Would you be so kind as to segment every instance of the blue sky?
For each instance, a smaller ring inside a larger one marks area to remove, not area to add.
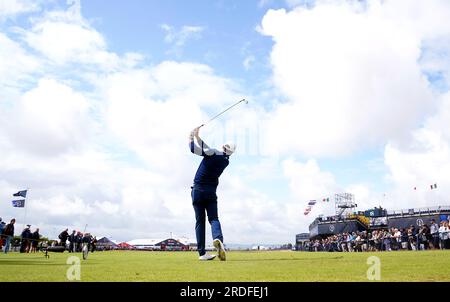
[[[107,1],[90,1],[83,4],[82,11],[87,18],[93,20],[97,29],[104,33],[111,48],[118,53],[135,51],[147,54],[150,62],[157,62],[168,59],[183,60],[205,63],[213,67],[218,74],[244,81],[245,86],[257,80],[261,81],[270,71],[266,65],[272,42],[270,38],[262,36],[255,30],[266,10],[258,6],[258,1],[192,1],[188,2],[176,1],[127,1],[127,3],[111,3]],[[200,38],[187,42],[180,55],[168,53],[170,46],[164,42],[165,33],[161,27],[164,23],[178,29],[187,24],[204,28]],[[261,60],[255,64],[256,70],[246,71],[242,63],[248,54],[253,54]]]
[[[384,193],[387,208],[418,207],[446,203],[449,163],[448,102],[450,38],[450,5],[438,0],[432,0],[426,5],[419,1],[303,1],[299,0],[217,1],[119,1],[5,0],[0,9],[0,111],[1,118],[0,147],[5,156],[0,162],[0,191],[7,201],[12,191],[33,186],[30,202],[30,223],[52,231],[65,227],[76,228],[89,224],[94,232],[125,240],[147,237],[163,237],[170,232],[193,239],[192,218],[188,190],[200,158],[191,157],[186,147],[185,139],[191,128],[246,95],[250,100],[249,106],[231,112],[202,131],[206,140],[217,147],[223,140],[258,131],[259,153],[249,153],[244,147],[251,139],[240,144],[232,164],[221,179],[220,196],[223,225],[232,243],[256,242],[272,243],[293,241],[295,233],[305,231],[316,214],[333,214],[333,204],[319,204],[307,218],[302,213],[308,201],[345,191],[354,193],[361,210],[378,205]],[[6,203],[0,206],[0,216],[20,216],[21,212]],[[441,190],[433,198],[425,188],[437,181]],[[9,122],[11,114],[18,117],[17,126]],[[425,189],[413,193],[414,185]],[[129,229],[120,228],[131,221]]]

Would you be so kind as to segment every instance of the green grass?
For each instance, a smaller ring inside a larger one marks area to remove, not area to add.
[[[368,269],[367,258],[374,255],[381,259],[381,281],[450,281],[450,251],[402,252],[367,253],[306,253],[289,251],[275,252],[228,252],[226,262],[219,261],[199,262],[195,252],[119,252],[97,252],[89,255],[89,259],[85,261],[81,259],[81,281],[235,281],[368,281],[366,273]],[[68,267],[67,258],[74,254],[50,254],[50,259],[45,259],[43,254],[23,254],[11,253],[7,255],[1,253],[0,258],[0,281],[67,281],[66,274]]]

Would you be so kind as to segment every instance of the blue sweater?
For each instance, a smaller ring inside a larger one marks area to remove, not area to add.
[[[215,191],[219,183],[219,178],[224,170],[229,164],[229,156],[224,153],[214,149],[210,149],[204,142],[200,140],[199,143],[200,147],[195,144],[193,140],[190,143],[190,148],[191,152],[195,154],[203,157],[195,176],[194,181],[194,187],[202,189],[207,190]]]

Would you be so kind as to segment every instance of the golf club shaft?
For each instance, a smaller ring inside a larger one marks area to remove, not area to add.
[[[215,116],[205,123],[200,126],[200,128],[204,126],[217,118],[234,107],[241,103],[245,101],[245,99],[243,99],[233,105],[229,107]]]

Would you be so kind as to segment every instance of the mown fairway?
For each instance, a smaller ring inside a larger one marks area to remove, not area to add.
[[[367,257],[375,255],[381,259],[381,281],[450,281],[450,251],[402,252],[368,253],[309,253],[285,251],[281,252],[231,252],[227,254],[228,259],[225,263],[218,260],[206,262],[198,262],[196,253],[190,252],[98,252],[89,255],[89,259],[85,261],[81,259],[81,281],[245,281],[367,281]],[[43,254],[21,254],[13,253],[6,255],[2,253],[0,257],[0,281],[68,281],[66,275],[69,265],[65,263],[71,254],[50,254],[50,259],[45,259]],[[80,257],[82,254],[73,254]]]

